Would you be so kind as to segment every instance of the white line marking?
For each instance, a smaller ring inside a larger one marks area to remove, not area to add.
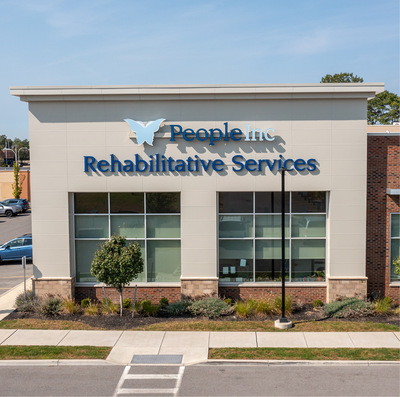
[[[131,367],[132,366],[126,366],[117,385],[114,393],[113,397],[116,397],[118,395],[119,391],[120,390],[122,385],[125,380],[125,378],[129,371]]]
[[[128,374],[126,377],[126,379],[179,379],[179,374]]]
[[[175,386],[175,390],[174,395],[175,397],[179,391],[181,385],[184,372],[185,368],[184,366],[180,366],[179,370],[178,375],[179,376]]]
[[[129,374],[129,372],[132,367],[131,365],[126,366],[116,387],[113,397],[123,394],[171,394],[176,397],[179,391],[181,384],[185,368],[184,366],[180,366],[179,369],[178,374]],[[175,386],[174,388],[150,388],[146,389],[142,388],[124,388],[122,387],[125,381],[131,379],[142,380],[144,379],[149,380],[176,379]]]
[[[128,388],[130,389],[120,389],[117,394],[154,394],[158,393],[163,394],[172,394],[176,395],[175,393],[175,389],[134,389]]]

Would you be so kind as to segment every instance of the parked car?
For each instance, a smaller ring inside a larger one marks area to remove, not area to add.
[[[23,214],[24,213],[30,208],[29,203],[26,199],[18,199],[12,198],[14,199],[9,199],[3,200],[3,204],[4,203],[8,205],[17,205],[21,206],[22,210]]]
[[[8,217],[16,216],[18,213],[22,212],[22,207],[18,205],[6,205],[5,203],[1,202],[0,203],[0,215],[4,215]]]
[[[0,263],[3,261],[16,261],[21,260],[24,255],[28,259],[32,259],[32,234],[27,234],[20,237],[14,239],[0,246]]]

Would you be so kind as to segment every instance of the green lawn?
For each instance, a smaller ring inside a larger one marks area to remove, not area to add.
[[[230,331],[289,332],[366,332],[389,331],[399,331],[400,327],[390,324],[367,322],[339,321],[293,321],[294,327],[288,330],[280,330],[274,327],[274,321],[232,321],[210,320],[199,319],[189,320],[182,319],[135,327],[124,329],[139,330],[178,331]],[[6,320],[0,321],[0,329],[45,329],[78,330],[86,330],[105,329],[103,328],[91,326],[83,322],[75,321],[28,319],[16,319],[14,320]]]
[[[108,347],[78,346],[0,346],[0,360],[45,359],[105,359],[109,354],[112,348]]]
[[[391,361],[400,361],[400,349],[379,348],[373,349],[351,348],[215,348],[209,350],[209,359],[242,360],[368,360]]]

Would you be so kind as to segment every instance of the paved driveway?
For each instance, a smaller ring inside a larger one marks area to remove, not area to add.
[[[15,217],[9,218],[1,216],[0,219],[0,245],[12,239],[31,232],[31,214],[29,213],[21,214]],[[23,282],[23,271],[20,260],[17,262],[6,262],[0,265],[0,296],[17,285]],[[33,264],[28,263],[26,271],[27,278],[33,276]]]

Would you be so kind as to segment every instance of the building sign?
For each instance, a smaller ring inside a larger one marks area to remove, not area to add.
[[[276,172],[282,167],[300,172],[305,171],[311,172],[317,169],[317,159],[286,159],[281,155],[274,159],[260,159],[246,158],[240,154],[232,156],[229,165],[223,159],[204,159],[196,155],[183,158],[175,158],[157,153],[144,158],[138,154],[133,155],[131,159],[120,159],[112,153],[108,159],[97,159],[93,156],[84,156],[84,172],[117,173],[166,173],[170,172],[185,173],[195,173],[210,172],[222,173],[230,166],[235,173],[249,172],[256,173]],[[196,129],[184,128],[178,124],[170,124],[170,141],[174,142],[178,139],[182,139],[188,142],[203,142],[209,146],[213,146],[219,143],[236,142],[242,141],[249,142],[272,142],[276,139],[273,128],[268,128],[264,130],[257,128],[250,129],[250,124],[245,124],[247,130],[243,131],[239,128],[230,128],[229,123],[225,121],[222,128],[200,128]],[[153,146],[155,134],[166,119],[159,119],[145,123],[129,119],[124,119],[129,125],[131,139],[136,133],[136,139],[138,146],[146,143]]]

